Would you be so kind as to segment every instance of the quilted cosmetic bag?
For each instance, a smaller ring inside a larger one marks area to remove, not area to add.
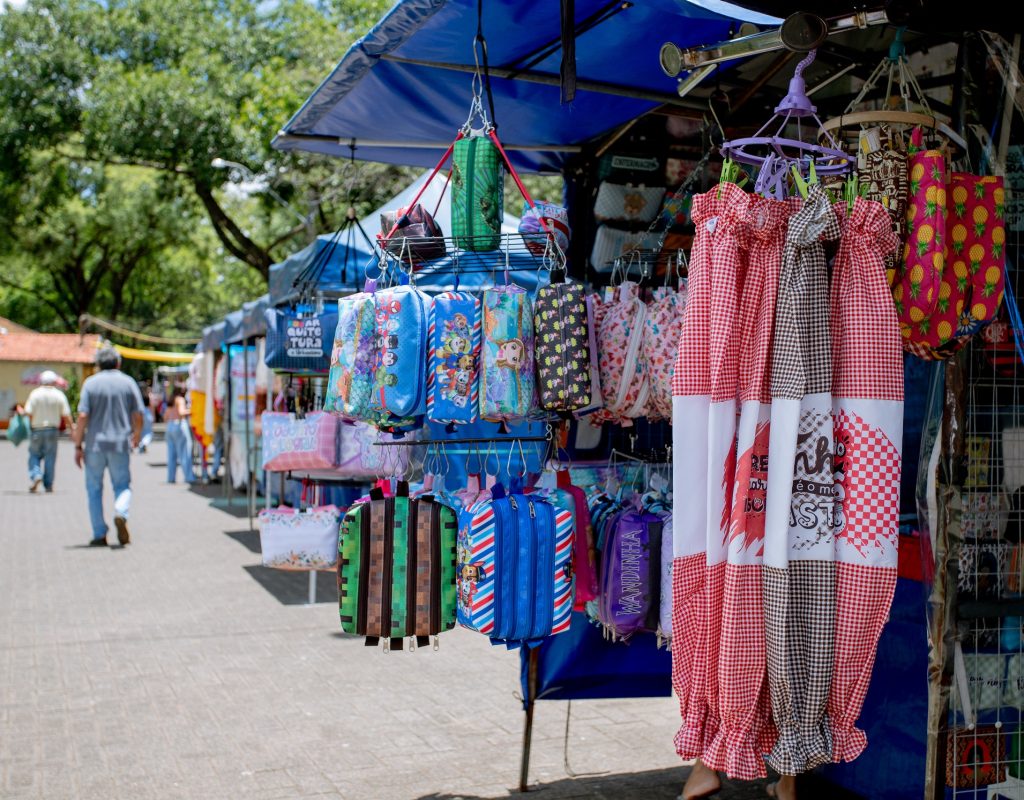
[[[543,220],[554,239],[554,243],[563,254],[567,253],[571,234],[569,225],[567,209],[545,201],[536,201],[534,207],[524,202],[524,209],[519,225],[519,233],[522,235],[527,248],[536,255],[544,255],[546,248],[548,235],[540,221]]]
[[[427,378],[427,416],[429,421],[452,424],[470,424],[476,420],[478,411],[478,382],[481,340],[480,303],[476,296],[467,292],[446,292],[434,298],[431,308],[429,330],[430,366]]]
[[[648,309],[645,327],[643,350],[649,375],[650,397],[647,415],[649,420],[670,420],[672,415],[672,394],[671,387],[686,300],[686,289],[682,286],[678,292],[667,286],[655,290],[653,300]]]
[[[599,188],[595,202],[594,215],[598,222],[637,223],[648,224],[654,220],[660,210],[664,193],[664,187],[626,184],[622,185],[603,181]]]
[[[406,475],[409,469],[410,447],[400,445],[392,447],[376,444],[382,442],[398,441],[392,436],[380,433],[373,425],[363,422],[349,423],[339,420],[340,451],[337,466],[331,469],[291,470],[292,479],[327,480],[365,480],[383,476]]]
[[[456,246],[468,251],[489,251],[499,248],[503,209],[504,167],[500,153],[492,141],[484,135],[473,135],[455,141],[452,159],[452,188],[451,203],[452,233]]]
[[[443,232],[430,213],[417,203],[411,209],[401,208],[396,211],[388,211],[381,214],[381,234],[378,238],[382,246],[405,262],[410,260],[415,264],[444,257],[447,253]]]
[[[598,272],[606,273],[612,271],[616,259],[638,250],[652,250],[658,247],[660,240],[660,234],[648,231],[633,233],[602,225],[597,230],[595,241],[591,254],[591,265]]]
[[[517,285],[505,285],[486,290],[483,295],[482,308],[482,322],[483,328],[480,400],[480,416],[486,420],[500,422],[526,417],[530,412],[535,391],[534,364],[534,320],[533,305],[526,291]]]
[[[334,337],[327,391],[324,406],[325,410],[338,412],[353,419],[364,418],[369,412],[370,396],[373,385],[373,366],[375,326],[375,312],[373,294],[366,292],[362,292],[339,299],[338,304],[338,322]]]
[[[380,409],[397,418],[412,417],[426,413],[426,345],[430,297],[412,286],[397,286],[379,290],[373,294],[375,313],[373,381],[370,405],[372,409]]]
[[[267,334],[264,363],[271,368],[291,372],[327,372],[330,367],[333,343],[338,317],[336,308],[326,309],[319,313],[312,313],[311,309],[290,309],[268,308],[265,313]]]
[[[546,411],[571,412],[588,407],[591,402],[591,388],[589,338],[587,310],[582,286],[578,284],[558,283],[540,288],[537,293],[534,321],[536,344],[537,379],[541,405]]]
[[[618,287],[616,300],[599,314],[598,341],[604,409],[596,414],[603,421],[625,421],[644,416],[647,409],[650,387],[643,349],[646,329],[647,307],[639,297],[639,287],[635,282],[625,281]]]
[[[337,417],[324,412],[313,412],[299,420],[291,413],[264,412],[262,416],[262,465],[265,470],[274,471],[331,469],[337,465],[339,449],[339,426]]]
[[[301,511],[289,508],[263,509],[258,516],[263,566],[292,570],[324,570],[334,568],[338,561],[339,510],[336,506],[328,505]]]

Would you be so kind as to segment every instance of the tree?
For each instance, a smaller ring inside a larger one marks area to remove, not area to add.
[[[315,198],[329,193],[331,167],[303,175],[294,170],[295,158],[269,149],[274,134],[359,32],[369,26],[387,4],[377,0],[318,6],[303,0],[281,0],[272,4],[233,0],[32,0],[22,9],[7,10],[0,31],[0,135],[0,208],[10,209],[14,199],[11,189],[24,179],[36,152],[53,152],[82,162],[134,164],[174,177],[166,188],[198,199],[225,251],[265,277],[274,260],[273,245],[284,245],[295,232],[295,222],[266,195],[254,195],[244,209],[225,200],[220,190],[228,175],[210,165],[215,157],[239,162],[280,182],[279,191],[289,198]],[[313,222],[320,229],[332,226],[324,213]],[[258,242],[252,231],[256,227],[267,237]]]

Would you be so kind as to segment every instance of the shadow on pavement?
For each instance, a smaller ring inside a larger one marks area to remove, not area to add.
[[[250,552],[257,554],[261,553],[259,530],[251,531],[247,529],[233,531],[225,531],[225,535],[244,545]]]
[[[308,573],[274,569],[258,565],[243,567],[255,581],[284,605],[305,605],[308,601],[308,588],[309,584]],[[335,573],[319,571],[316,575],[316,603],[337,603],[337,581]]]
[[[535,796],[545,798],[595,798],[599,800],[617,800],[636,797],[645,800],[678,800],[689,771],[688,767],[673,768],[634,773],[607,775],[586,775],[544,783],[531,782],[528,795],[519,795],[518,791],[510,789],[508,794],[526,797]],[[798,798],[828,798],[832,800],[860,800],[860,796],[842,790],[813,775],[807,775],[798,780]],[[718,800],[763,800],[768,797],[766,790],[767,780],[754,781],[724,781],[721,791],[711,796]],[[475,795],[463,793],[454,794],[437,793],[419,796],[416,800],[483,800]]]

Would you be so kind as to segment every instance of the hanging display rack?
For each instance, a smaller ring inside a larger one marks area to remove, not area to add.
[[[847,173],[852,167],[852,157],[841,149],[833,137],[823,129],[816,108],[807,96],[803,72],[815,59],[817,51],[811,50],[797,65],[790,81],[787,95],[775,109],[775,114],[752,136],[725,141],[720,148],[722,156],[735,162],[759,168],[757,187],[758,193],[769,194],[780,199],[785,196],[784,186],[794,165],[802,174],[808,174],[812,163],[818,176],[835,176]],[[817,124],[817,131],[825,143],[804,140],[804,121],[808,117]],[[797,135],[794,139],[784,135],[791,123],[796,125]]]
[[[897,31],[888,53],[877,66],[841,115],[825,121],[821,126],[824,132],[836,131],[838,136],[846,128],[856,127],[857,132],[863,128],[885,124],[908,126],[919,126],[934,130],[964,150],[967,143],[943,121],[934,114],[909,64],[903,38],[904,28],[900,27]],[[882,99],[883,107],[870,110],[859,110],[879,84],[884,75],[886,82],[885,93]],[[902,100],[903,109],[893,107],[894,88]]]

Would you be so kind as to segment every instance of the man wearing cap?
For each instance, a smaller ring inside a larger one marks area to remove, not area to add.
[[[49,494],[53,489],[59,430],[62,420],[70,431],[72,424],[70,407],[66,396],[57,386],[60,377],[51,370],[44,370],[39,377],[40,385],[31,392],[25,406],[25,411],[30,417],[32,431],[29,448],[29,492],[36,493],[41,482]]]
[[[84,466],[92,533],[91,547],[106,547],[108,526],[103,514],[103,489],[104,473],[109,470],[114,494],[114,520],[119,544],[126,545],[130,540],[127,524],[131,499],[130,452],[139,444],[143,422],[143,400],[136,381],[120,371],[121,356],[115,349],[108,347],[97,352],[96,361],[99,371],[83,383],[78,409],[78,420],[72,437],[76,446],[75,462],[80,468]]]

